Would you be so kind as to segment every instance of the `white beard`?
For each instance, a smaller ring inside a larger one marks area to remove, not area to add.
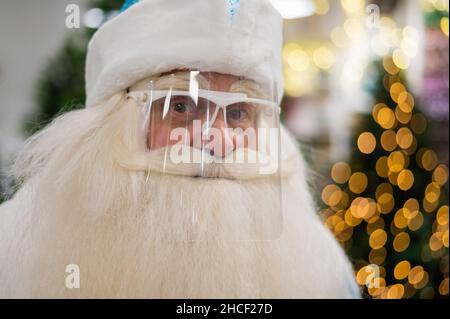
[[[131,150],[137,143],[130,137],[135,119],[122,100],[117,100],[104,110],[85,110],[67,115],[54,124],[29,146],[28,153],[20,169],[28,179],[13,199],[0,208],[0,297],[79,298],[83,297],[201,298],[345,298],[358,296],[351,268],[342,250],[315,214],[305,179],[303,163],[300,159],[295,173],[283,177],[283,217],[278,214],[280,199],[276,180],[270,177],[254,180],[209,179],[153,173],[149,176],[144,172],[125,169],[112,160],[115,140],[109,133],[116,132]],[[80,289],[67,289],[65,285],[66,267],[69,263],[80,266]],[[192,207],[195,207],[196,224],[192,226]],[[36,166],[33,172],[23,167]],[[258,227],[254,228],[256,215]]]

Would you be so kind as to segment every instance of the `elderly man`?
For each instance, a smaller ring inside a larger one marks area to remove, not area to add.
[[[279,105],[283,91],[280,60],[281,50],[282,19],[267,0],[230,1],[226,0],[141,0],[100,28],[89,45],[86,74],[87,108],[64,115],[29,140],[13,168],[21,186],[15,196],[0,208],[0,297],[68,297],[233,298],[351,298],[359,296],[352,269],[343,251],[318,218],[307,186],[307,169],[294,141],[279,123]]]

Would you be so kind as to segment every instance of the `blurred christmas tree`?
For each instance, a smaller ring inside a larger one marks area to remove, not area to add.
[[[446,165],[439,165],[436,153],[428,147],[427,130],[427,119],[420,111],[420,107],[405,83],[404,76],[390,56],[373,65],[368,87],[376,102],[371,115],[360,115],[354,128],[355,135],[352,144],[356,146],[349,163],[337,163],[332,167],[331,176],[335,183],[323,188],[322,199],[328,206],[323,213],[327,224],[355,260],[358,282],[371,297],[382,298],[438,297],[448,293],[448,187],[448,170]]]
[[[84,25],[82,29],[78,30],[73,30],[65,41],[62,48],[48,64],[41,76],[36,88],[36,95],[37,107],[27,118],[24,123],[23,128],[27,136],[31,135],[42,128],[58,115],[68,111],[83,107],[85,99],[85,88],[84,84],[85,68],[85,62],[88,42],[96,30],[100,25],[118,14],[120,9],[125,2],[122,0],[91,0],[84,15]],[[0,168],[0,204],[4,201],[6,197],[11,196],[14,188],[11,181],[7,181],[1,174],[1,166]],[[4,195],[6,190],[9,195]]]
[[[38,107],[27,119],[24,126],[25,131],[29,136],[40,129],[51,121],[55,116],[68,111],[82,107],[85,100],[85,89],[84,82],[85,62],[87,47],[89,41],[93,34],[100,25],[117,14],[124,2],[123,0],[91,0],[88,9],[84,15],[84,20],[85,24],[82,29],[70,33],[62,48],[50,62],[44,71],[37,85],[36,96]]]
[[[61,49],[48,64],[41,76],[36,88],[36,94],[37,108],[28,116],[23,125],[23,129],[28,137],[42,128],[58,115],[68,111],[83,107],[85,99],[85,62],[88,42],[96,30],[99,26],[119,13],[120,9],[125,2],[122,0],[91,0],[83,17],[84,25],[80,30],[74,30],[70,32]],[[0,203],[11,196],[14,188],[11,181],[7,181],[1,174],[1,166],[0,168]],[[135,1],[128,1],[130,4]]]

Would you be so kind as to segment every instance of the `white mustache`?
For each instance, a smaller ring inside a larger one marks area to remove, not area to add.
[[[119,165],[130,170],[137,170],[150,172],[152,171],[174,175],[185,176],[215,178],[240,179],[244,180],[268,177],[281,174],[289,174],[295,171],[296,167],[296,163],[293,158],[283,160],[283,168],[281,171],[280,160],[277,153],[275,158],[254,150],[241,148],[236,150],[224,157],[218,157],[210,154],[205,150],[198,149],[183,145],[174,145],[140,154],[132,155],[122,149],[115,151],[116,159]]]

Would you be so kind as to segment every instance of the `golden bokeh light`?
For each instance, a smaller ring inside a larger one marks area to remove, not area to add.
[[[404,112],[400,106],[397,106],[395,110],[395,114],[398,122],[399,122],[402,124],[407,124],[411,121],[412,117],[412,113],[410,112]]]
[[[397,99],[395,100],[398,104],[398,106],[403,112],[407,113],[411,113],[413,110],[415,106],[415,101],[413,95],[405,90],[398,92]]]
[[[383,178],[387,178],[389,174],[388,157],[384,156],[382,156],[377,160],[376,167],[376,171],[378,175],[379,176]]]
[[[396,135],[396,139],[397,143],[400,147],[404,149],[408,149],[412,145],[413,141],[413,135],[410,129],[406,128],[407,127],[403,127],[399,129]]]
[[[364,154],[370,154],[375,150],[376,146],[377,145],[375,136],[371,133],[369,132],[365,132],[361,134],[360,135],[357,142],[357,143],[359,150]]]
[[[357,226],[361,223],[363,219],[362,218],[358,218],[353,215],[351,209],[348,209],[345,214],[345,220],[346,224],[352,227],[356,227]]]
[[[388,291],[387,294],[387,299],[399,299],[403,298],[404,294],[404,286],[401,284],[396,284],[392,286],[391,286]]]
[[[399,173],[400,172],[405,168],[406,164],[406,159],[404,153],[400,151],[396,151],[394,152],[393,152],[389,155],[387,163],[390,171],[395,173]]]
[[[399,172],[394,172],[390,171],[388,176],[389,182],[393,185],[398,186],[397,184]]]
[[[439,198],[441,194],[441,189],[439,184],[433,182],[428,185],[425,191],[425,199],[430,203],[434,203],[438,202]]]
[[[411,269],[411,266],[409,262],[409,261],[404,260],[406,261],[402,261],[397,264],[394,270],[394,276],[397,280],[401,280],[407,278]]]
[[[391,152],[395,150],[397,146],[397,134],[392,130],[387,130],[383,132],[381,136],[381,145],[383,149],[389,152]]]
[[[370,295],[375,298],[379,298],[377,297],[381,295],[386,291],[386,282],[384,278],[380,278],[376,281],[378,282],[378,286],[371,286],[368,290],[369,295]],[[375,279],[371,281],[374,282],[375,280]]]
[[[334,185],[330,184],[332,185],[328,185],[323,189],[322,194],[322,198],[323,202],[329,206],[335,206],[341,201],[343,194],[342,196],[342,191],[338,186]]]
[[[448,37],[449,37],[449,18],[447,17],[442,17],[440,21],[440,26],[443,33]]]
[[[369,244],[372,249],[380,249],[386,244],[387,238],[387,233],[382,229],[377,229],[371,234],[369,240]]]
[[[437,251],[441,249],[444,245],[442,239],[443,233],[439,232],[435,233],[430,237],[429,243],[429,247],[431,251]]]
[[[393,54],[393,60],[396,66],[401,69],[404,70],[408,69],[410,65],[411,61],[410,57],[401,49],[399,48],[395,50]]]
[[[325,223],[326,227],[332,231],[334,233],[336,230],[343,229],[343,225],[342,223],[344,222],[342,218],[336,215],[333,215],[326,219]]]
[[[390,93],[392,100],[400,105],[401,104],[407,99],[407,95],[406,94],[403,98],[402,95],[403,94],[407,93],[405,86],[399,82],[395,82],[397,83],[393,83],[390,88]]]
[[[449,278],[446,278],[440,283],[439,288],[439,293],[444,296],[449,294]]]
[[[414,182],[414,176],[411,170],[404,170],[400,172],[397,179],[397,183],[400,189],[404,191],[406,191],[410,189],[413,186]]]
[[[349,195],[347,192],[343,191],[341,192],[340,193],[340,199],[336,205],[333,207],[339,210],[345,210],[349,207],[350,199]]]
[[[448,229],[443,233],[442,237],[442,241],[443,245],[447,248],[449,248],[449,231]]]
[[[403,209],[399,209],[396,213],[394,217],[394,222],[395,226],[399,229],[402,229],[407,227],[409,222],[408,218],[405,217],[403,211],[405,210]]]
[[[343,243],[347,241],[352,237],[353,233],[353,227],[350,227],[343,221],[336,225],[336,226],[333,232],[339,242]]]
[[[356,280],[359,285],[369,287],[367,292],[373,296],[377,295],[382,293],[386,284],[385,280],[383,277],[383,267],[379,267],[375,265],[366,265],[368,266],[361,267],[358,271],[356,275]]]
[[[393,195],[389,193],[384,193],[378,198],[377,203],[377,208],[381,213],[386,214],[390,213],[393,209],[395,205],[395,201]]]
[[[331,176],[334,181],[339,184],[343,184],[347,182],[349,179],[351,175],[351,169],[350,165],[344,162],[340,162],[335,164],[334,164],[331,170]]]
[[[420,211],[413,219],[409,220],[408,228],[412,231],[416,231],[420,229],[423,226],[424,220],[423,214]]]
[[[438,164],[438,158],[436,154],[433,150],[425,150],[423,154],[420,159],[421,165],[423,168],[429,171],[432,171]]]
[[[414,155],[416,151],[418,146],[418,142],[414,135],[413,138],[412,143],[410,147],[404,150],[407,156],[413,156]],[[408,158],[409,160],[409,157]]]
[[[385,107],[380,109],[377,113],[377,121],[379,125],[385,129],[392,129],[396,124],[396,119],[395,114],[393,110],[387,107]]]
[[[408,234],[409,233],[403,232],[395,236],[393,243],[394,250],[397,252],[402,252],[406,250],[409,246],[410,242],[410,238]]]
[[[439,203],[438,201],[433,202],[429,202],[426,198],[424,198],[422,204],[423,207],[425,212],[430,213],[434,212],[438,207]]]
[[[425,272],[422,266],[417,266],[413,268],[409,271],[408,278],[409,283],[413,285],[417,285],[419,283],[423,280],[425,276]]]
[[[418,215],[420,208],[419,202],[416,199],[412,198],[410,199],[408,199],[404,204],[402,212],[405,218],[406,218],[409,220],[413,219],[414,218]]]
[[[438,211],[436,216],[436,220],[440,226],[445,226],[449,224],[449,206],[445,205],[446,206],[442,206]]]
[[[375,223],[379,220],[382,219],[378,210],[376,210],[376,204],[374,201],[375,212],[373,216],[369,218],[366,218],[365,221],[366,221],[368,225]]]
[[[427,285],[429,280],[429,276],[427,272],[425,271],[424,270],[423,276],[421,280],[415,284],[414,285],[415,288],[418,289],[422,289]]]
[[[449,176],[449,172],[447,166],[443,165],[439,165],[434,171],[433,174],[433,181],[441,186],[445,185],[447,183]]]
[[[383,66],[386,71],[387,72],[392,75],[397,75],[400,70],[394,63],[391,57],[387,56],[386,55],[383,59]]]
[[[368,180],[367,176],[363,173],[362,172],[358,172],[353,174],[350,178],[349,183],[349,189],[355,194],[359,194],[363,193],[366,189],[368,185]]]
[[[359,197],[354,199],[351,205],[350,210],[351,214],[356,218],[366,219],[367,220],[373,217],[376,213],[376,205],[374,201],[372,199],[368,198]]]
[[[388,108],[386,104],[382,103],[377,103],[379,104],[374,105],[372,109],[372,115],[374,120],[377,121],[378,121],[378,114],[380,110],[384,108]]]
[[[365,285],[366,283],[367,277],[369,276],[369,272],[366,272],[366,267],[363,267],[359,269],[356,276],[356,280],[359,285]]]

